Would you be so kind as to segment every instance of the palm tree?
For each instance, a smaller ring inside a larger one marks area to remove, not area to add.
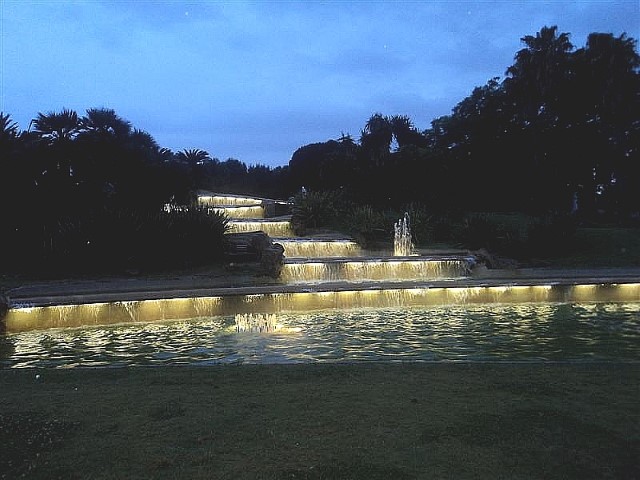
[[[514,65],[508,68],[506,73],[508,77],[505,81],[506,87],[512,90],[525,107],[527,115],[534,116],[545,113],[558,102],[558,97],[570,75],[570,52],[574,48],[570,41],[568,33],[557,34],[557,26],[544,27],[534,36],[527,35],[520,40],[527,46],[516,53]]]
[[[80,129],[80,122],[76,111],[65,109],[58,113],[54,112],[48,112],[47,114],[39,113],[37,117],[33,122],[34,128],[36,133],[51,143],[56,143],[61,141],[65,141],[73,139]]]
[[[148,132],[135,128],[134,128],[127,137],[127,143],[132,150],[140,154],[140,158],[152,163],[161,163],[163,158],[161,154],[161,148],[153,137]]]
[[[159,151],[159,156],[163,163],[168,163],[174,160],[175,159],[175,155],[172,150],[168,148],[162,147]]]
[[[532,207],[545,209],[551,207],[540,202],[553,199],[549,190],[554,189],[556,197],[568,194],[572,187],[567,187],[567,179],[562,177],[568,172],[553,154],[553,150],[559,147],[557,140],[566,138],[559,132],[567,127],[568,118],[563,113],[563,102],[569,89],[571,74],[571,51],[574,47],[570,42],[568,33],[558,34],[557,26],[544,27],[534,36],[525,36],[520,40],[527,46],[516,53],[514,65],[508,68],[504,86],[514,108],[512,122],[515,129],[522,131],[526,144],[522,144],[521,157],[526,163],[528,154],[529,181],[525,183],[532,187],[530,191],[530,203]],[[543,193],[541,188],[544,183],[548,191]],[[551,187],[548,182],[554,182],[555,186]]]
[[[12,120],[10,114],[5,114],[2,112],[0,112],[0,143],[4,144],[4,143],[18,138],[18,126],[16,122]]]
[[[361,144],[364,150],[368,152],[371,160],[374,165],[378,166],[382,163],[382,159],[388,155],[393,137],[393,130],[389,118],[379,113],[374,113],[367,122],[361,134]]]
[[[82,131],[92,133],[113,135],[119,137],[127,137],[131,132],[131,124],[117,115],[113,109],[101,108],[94,108],[86,110],[86,115],[80,119],[80,124]]]
[[[180,162],[188,165],[192,167],[204,165],[205,162],[212,160],[208,152],[200,149],[185,149],[176,154],[176,159]]]

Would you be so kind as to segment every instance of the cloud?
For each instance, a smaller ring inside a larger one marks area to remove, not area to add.
[[[431,1],[225,2],[168,0],[67,2],[23,0],[4,0],[2,10],[2,60],[0,108],[25,128],[37,112],[73,108],[83,113],[87,108],[106,106],[172,149],[202,148],[219,157],[232,156],[248,162],[285,162],[299,146],[338,137],[342,131],[357,138],[368,117],[375,112],[409,115],[420,128],[427,128],[433,118],[446,114],[471,91],[495,76],[502,76],[521,46],[520,37],[534,33],[546,25],[557,25],[562,32],[571,32],[574,45],[583,46],[588,32],[601,31],[640,37],[638,1]]]

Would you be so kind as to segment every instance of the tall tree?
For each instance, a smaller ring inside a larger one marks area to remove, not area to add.
[[[570,71],[570,58],[569,54],[574,48],[569,39],[569,33],[558,34],[557,26],[543,27],[535,36],[528,35],[520,39],[526,46],[515,54],[515,64],[507,69],[506,85],[516,97],[524,108],[523,112],[529,119],[544,115],[547,120],[551,119],[549,110],[557,104],[560,95],[567,83]]]
[[[568,33],[558,33],[557,25],[543,28],[534,36],[528,35],[520,39],[526,46],[515,54],[515,64],[507,69],[504,85],[512,103],[513,121],[514,127],[521,130],[521,139],[523,146],[521,157],[526,167],[522,181],[523,186],[527,186],[530,208],[536,210],[550,210],[564,202],[568,209],[571,197],[577,188],[567,177],[570,171],[569,166],[553,156],[559,141],[564,141],[565,137],[558,135],[559,130],[567,127],[563,122],[567,120],[562,114],[562,101],[569,89],[571,74],[571,52],[573,48]]]
[[[110,135],[123,138],[130,134],[132,128],[130,123],[118,116],[113,109],[101,108],[91,108],[86,111],[86,115],[80,119],[80,129],[84,132],[101,135]]]
[[[45,139],[52,143],[71,140],[76,136],[80,129],[80,122],[76,112],[65,108],[60,112],[38,113],[37,117],[33,122],[35,132]]]
[[[1,143],[13,141],[18,138],[19,131],[17,123],[11,119],[11,115],[0,112],[0,141]]]
[[[202,166],[206,162],[212,160],[208,152],[204,150],[193,148],[195,149],[185,149],[181,151],[176,154],[176,160],[189,166],[193,168],[197,166]]]
[[[573,91],[577,97],[576,104],[583,108],[579,109],[582,154],[592,175],[589,181],[590,189],[584,193],[588,204],[595,206],[595,201],[601,198],[607,200],[608,208],[622,210],[627,208],[640,209],[640,93],[640,57],[637,51],[637,42],[623,34],[616,38],[611,33],[592,33],[588,37],[586,46],[575,53],[576,80]]]
[[[375,113],[370,117],[361,133],[361,137],[360,141],[363,151],[370,163],[374,166],[379,166],[386,158],[389,154],[393,135],[392,125],[389,118],[379,113]]]

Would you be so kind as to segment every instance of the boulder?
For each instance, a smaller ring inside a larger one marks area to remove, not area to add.
[[[495,255],[483,248],[479,250],[471,252],[477,262],[474,269],[480,269],[484,268],[489,269],[505,269],[510,270],[517,269],[519,265],[516,260]]]
[[[262,255],[262,251],[270,247],[273,243],[270,237],[266,233],[259,231],[254,232],[238,233],[233,233],[225,235],[226,242],[225,253],[227,257],[236,261],[243,261],[247,262],[254,261],[259,261]]]
[[[260,262],[262,274],[274,278],[278,278],[280,275],[284,261],[284,247],[278,243],[272,243],[271,246],[263,250]]]
[[[3,333],[6,329],[5,318],[7,313],[9,309],[9,300],[4,294],[0,294],[0,333]]]
[[[258,262],[260,265],[260,274],[272,277],[277,278],[280,274],[284,260],[284,249],[282,245],[276,243],[264,232],[260,231],[252,232],[227,234],[225,237],[226,241],[226,249],[225,253],[228,259],[234,262]]]

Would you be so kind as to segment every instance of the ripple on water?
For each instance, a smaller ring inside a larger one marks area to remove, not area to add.
[[[640,361],[640,303],[584,304],[548,304],[466,305],[426,308],[330,310],[310,313],[277,315],[279,329],[268,333],[236,332],[233,317],[207,317],[168,322],[26,332],[0,337],[0,366],[4,368],[19,367],[44,367],[51,368],[173,365],[184,364],[352,362],[385,361]]]

